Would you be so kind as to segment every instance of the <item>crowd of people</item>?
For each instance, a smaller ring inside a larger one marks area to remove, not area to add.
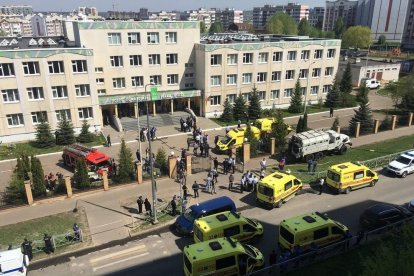
[[[190,132],[192,128],[193,129],[196,129],[197,127],[195,122],[192,117],[188,117],[184,120],[183,118],[180,118],[180,131],[183,132]]]
[[[59,180],[63,179],[63,174],[59,172],[58,172],[55,174],[54,174],[50,172],[49,174],[44,176],[45,185],[47,189],[51,191],[55,191],[57,187],[58,183],[59,185]]]
[[[154,126],[149,129],[145,127],[140,129],[139,138],[141,142],[145,142],[151,139],[153,141],[155,140],[156,136],[156,131],[158,130]]]

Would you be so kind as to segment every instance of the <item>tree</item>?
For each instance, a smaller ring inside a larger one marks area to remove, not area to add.
[[[267,33],[275,34],[296,35],[298,32],[296,23],[294,19],[289,15],[285,13],[279,12],[269,18],[268,22],[267,22],[265,27]]]
[[[309,130],[308,129],[307,123],[308,121],[308,116],[307,112],[305,112],[303,117],[302,128],[302,132],[305,131]]]
[[[312,27],[309,23],[306,17],[305,17],[301,19],[298,26],[298,35],[307,36],[311,36],[312,32]]]
[[[292,96],[290,102],[290,106],[288,107],[288,111],[292,113],[298,113],[302,112],[302,97],[301,86],[299,80],[300,79],[298,79],[295,85],[295,88]]]
[[[67,116],[63,116],[63,117],[58,124],[58,129],[57,129],[55,134],[56,138],[56,144],[61,145],[67,145],[72,144],[75,142],[75,138],[73,126],[71,122],[65,117]]]
[[[334,25],[334,28],[335,38],[340,39],[341,39],[346,29],[344,24],[343,19],[342,17],[339,17],[336,21]]]
[[[379,127],[380,130],[383,131],[390,130],[391,126],[391,119],[388,113],[387,113],[385,118],[384,119],[381,123]]]
[[[244,139],[245,137],[250,144],[250,154],[251,156],[255,156],[257,155],[258,145],[258,141],[253,132],[252,131],[250,124],[247,124],[247,127],[245,132]]]
[[[18,158],[17,159],[17,164],[14,171],[17,175],[17,177],[23,181],[28,180],[30,179],[29,174],[30,170],[31,170],[29,157],[27,155],[23,154]]]
[[[340,125],[339,117],[337,116],[336,116],[331,128],[332,131],[333,129],[335,132]]]
[[[24,183],[23,179],[21,179],[16,171],[15,171],[12,175],[8,185],[6,188],[5,198],[4,199],[6,203],[11,204],[16,204],[25,203],[26,201],[26,195]]]
[[[206,26],[204,21],[200,21],[200,34],[204,34],[206,31]]]
[[[356,95],[356,101],[359,102],[368,102],[368,95],[369,91],[365,83],[362,83],[360,86]]]
[[[92,134],[89,130],[90,126],[87,121],[88,120],[83,120],[83,122],[80,134],[79,135],[77,138],[77,141],[83,143],[88,143],[93,141],[94,139],[94,134]]]
[[[350,94],[352,91],[352,76],[351,65],[349,61],[348,62],[346,68],[342,76],[342,78],[340,84],[340,91],[341,93]]]
[[[90,179],[88,173],[88,169],[85,160],[82,158],[78,158],[76,161],[75,172],[73,176],[73,180],[76,185],[77,189],[84,189],[90,187],[91,185]]]
[[[222,121],[226,122],[230,122],[233,121],[233,107],[227,97],[224,103],[224,107],[223,112],[220,117]]]
[[[354,117],[350,119],[349,128],[351,133],[355,133],[356,125],[357,122],[361,123],[360,124],[360,134],[364,134],[371,133],[373,129],[373,126],[372,113],[369,107],[368,100],[368,96],[366,95],[361,95],[360,99],[359,108],[353,111],[355,112]],[[361,90],[364,91],[367,93],[367,90]]]
[[[46,189],[44,177],[44,171],[42,167],[42,165],[39,159],[33,156],[31,158],[31,162],[32,182],[32,186],[33,196],[36,197],[46,195]]]
[[[167,156],[165,151],[162,147],[158,149],[155,160],[155,164],[159,167],[161,172],[165,174],[167,173]]]
[[[384,35],[380,35],[378,39],[378,44],[381,45],[385,45],[386,43],[386,36]]]
[[[330,107],[334,108],[342,106],[342,101],[341,94],[339,90],[339,85],[335,78],[333,85],[329,90],[326,97],[325,104],[326,107]]]
[[[255,120],[261,117],[262,110],[261,107],[260,98],[256,87],[254,87],[251,92],[249,96],[249,102],[248,111],[249,119]]]
[[[270,136],[274,138],[276,143],[276,147],[279,152],[283,152],[285,150],[286,146],[286,136],[287,136],[289,132],[284,121],[282,111],[278,108],[276,115],[276,121],[272,126],[271,132]]]
[[[403,88],[400,82],[391,82],[387,84],[385,88],[388,92],[388,94],[391,98],[394,104],[394,107],[396,110],[404,96]]]
[[[235,100],[233,107],[233,114],[234,120],[238,120],[243,121],[244,119],[248,119],[246,118],[247,112],[246,101],[242,95],[240,93]]]
[[[412,74],[402,79],[398,82],[398,90],[400,90],[396,93],[401,93],[401,102],[398,106],[403,110],[407,112],[414,112],[414,93],[412,93],[412,92],[414,85],[414,73],[412,73]]]
[[[126,144],[124,139],[122,139],[119,154],[119,167],[117,176],[117,180],[120,182],[126,182],[130,181],[135,178],[135,169],[134,169],[132,153],[130,149],[126,147]]]
[[[368,48],[368,46],[372,43],[371,40],[371,30],[369,27],[363,26],[352,26],[345,31],[342,38],[342,47],[345,48],[353,47],[356,48]]]
[[[298,120],[297,126],[296,129],[296,133],[300,133],[303,132],[303,118],[301,115]]]
[[[35,146],[41,148],[46,148],[51,147],[56,144],[55,143],[55,139],[51,131],[51,127],[50,127],[49,123],[42,119],[39,125],[37,125],[36,130],[36,135]]]
[[[223,33],[224,31],[224,27],[222,23],[223,22],[217,21],[219,22],[215,22],[211,24],[209,31],[210,34],[219,33]]]

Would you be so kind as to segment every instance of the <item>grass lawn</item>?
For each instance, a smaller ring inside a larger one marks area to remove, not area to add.
[[[37,155],[56,152],[62,151],[64,146],[58,145],[48,148],[40,148],[34,147],[29,141],[24,143],[16,143],[16,149],[8,149],[6,145],[0,145],[0,160],[12,159],[19,157],[23,153],[27,155]],[[96,146],[105,144],[105,137],[102,135],[96,137],[95,141],[89,143],[85,143],[85,145],[92,146]]]

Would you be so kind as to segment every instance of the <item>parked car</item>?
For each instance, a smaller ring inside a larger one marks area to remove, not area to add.
[[[412,199],[409,203],[408,201],[407,208],[408,210],[414,213],[414,199]]]
[[[401,221],[414,215],[410,211],[403,207],[387,204],[381,203],[370,207],[363,212],[360,217],[360,224],[364,230],[372,230],[383,227],[387,225]]]

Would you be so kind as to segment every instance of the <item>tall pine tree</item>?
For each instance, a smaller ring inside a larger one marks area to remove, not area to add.
[[[248,124],[245,132],[244,139],[245,137],[250,144],[250,154],[251,156],[255,156],[257,155],[258,145],[258,141],[253,132],[251,128],[250,124]]]
[[[261,117],[262,109],[261,110],[260,98],[256,87],[254,87],[251,92],[249,96],[249,102],[248,111],[249,119],[255,120]]]
[[[78,137],[77,136],[77,141],[81,143],[89,143],[93,141],[95,137],[95,135],[89,131],[90,126],[87,121],[88,120],[83,120],[81,131]]]
[[[39,159],[33,156],[31,158],[31,162],[32,182],[32,186],[33,196],[36,197],[46,195],[46,189],[44,177],[44,172],[42,166],[42,165]]]
[[[308,129],[308,124],[307,126],[308,120],[308,116],[307,112],[305,112],[303,117],[302,126],[302,132],[307,131]]]
[[[287,136],[289,132],[284,121],[282,111],[278,108],[276,115],[276,121],[272,126],[271,132],[270,136],[275,138],[276,144],[276,148],[279,152],[283,152],[285,150],[286,146],[286,136]]]
[[[233,107],[233,114],[234,120],[238,120],[243,121],[247,119],[246,117],[247,113],[246,101],[242,95],[240,93],[235,100]]]
[[[353,111],[355,112],[353,119],[352,117],[349,124],[350,133],[355,134],[356,124],[358,121],[360,124],[360,134],[365,134],[372,133],[373,127],[372,113],[369,107],[368,100],[367,90],[365,90],[365,92],[360,95],[360,99],[359,108]]]
[[[135,177],[135,171],[133,163],[133,159],[131,150],[127,147],[124,139],[122,139],[121,144],[121,145],[118,157],[119,157],[119,163],[117,173],[117,181],[122,182],[128,182],[134,179]],[[150,158],[152,159],[152,155]]]
[[[227,97],[224,103],[224,107],[223,112],[220,117],[222,121],[226,122],[230,122],[233,121],[233,107]]]
[[[344,72],[339,86],[342,100],[342,106],[346,107],[352,105],[351,97],[350,95],[352,91],[352,78],[351,65],[349,61]]]
[[[366,87],[366,83],[362,82],[360,86],[356,95],[356,101],[360,103],[361,102],[368,101],[368,95],[369,91],[367,85]]]
[[[56,143],[59,145],[67,145],[72,144],[75,142],[75,138],[73,126],[71,121],[66,118],[66,116],[63,116],[63,117],[58,124],[58,128],[56,131]]]
[[[333,84],[329,90],[326,97],[325,104],[326,107],[330,107],[334,108],[341,107],[342,105],[342,101],[341,94],[339,90],[339,84],[337,80],[337,78],[336,77],[333,83]]]
[[[43,148],[51,147],[56,144],[55,143],[55,139],[51,131],[51,127],[50,127],[49,123],[42,119],[39,125],[37,125],[36,130],[36,138],[35,143],[34,143],[36,147]]]
[[[295,85],[295,88],[293,94],[291,98],[290,105],[288,108],[288,111],[292,113],[298,113],[302,112],[303,107],[302,104],[302,97],[301,86],[299,80],[300,79],[298,79]]]
[[[303,132],[303,118],[301,115],[298,120],[298,122],[296,128],[296,133],[300,133]]]
[[[73,178],[77,188],[80,189],[84,189],[90,187],[91,185],[90,179],[88,173],[88,169],[85,160],[82,158],[78,158],[76,161],[75,172]]]

